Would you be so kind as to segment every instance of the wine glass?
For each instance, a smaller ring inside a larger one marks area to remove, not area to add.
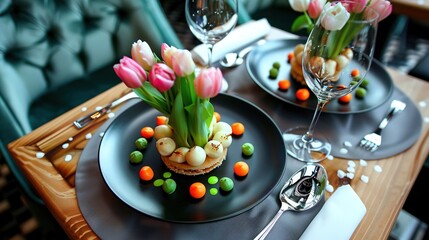
[[[308,38],[303,51],[302,60],[303,75],[307,85],[316,96],[318,101],[312,120],[308,128],[303,128],[299,127],[291,129],[285,131],[283,135],[288,154],[297,159],[306,162],[319,162],[326,158],[331,152],[331,144],[321,137],[315,138],[314,133],[316,124],[322,112],[325,105],[329,103],[332,99],[351,94],[363,81],[370,68],[373,57],[374,48],[378,22],[378,16],[377,12],[368,7],[360,12],[356,12],[356,3],[352,1],[342,1],[340,2],[329,2],[325,5]],[[338,12],[332,13],[332,7],[340,7],[336,4],[343,4],[341,10],[347,10],[350,16],[343,27],[338,30],[339,26],[332,26],[332,23],[337,23],[341,22]],[[331,131],[341,131],[341,126],[332,126]],[[352,71],[360,73],[356,76],[353,76]],[[336,18],[334,22],[329,20]]]
[[[186,0],[185,7],[185,11],[186,19],[190,29],[194,36],[207,46],[208,52],[208,61],[207,68],[212,66],[212,54],[214,45],[227,36],[237,23],[238,15],[238,0]],[[223,81],[224,87],[228,85],[225,80]]]

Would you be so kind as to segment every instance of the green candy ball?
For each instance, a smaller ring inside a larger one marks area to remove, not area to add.
[[[359,87],[356,89],[356,94],[355,94],[357,98],[363,99],[365,96],[367,92],[365,88]]]
[[[163,191],[168,194],[172,194],[176,189],[177,186],[175,181],[172,179],[166,179],[163,184],[162,187]]]
[[[274,67],[272,68],[279,69],[280,67],[280,63],[278,62],[274,62],[272,66]]]
[[[250,143],[244,143],[242,146],[242,153],[247,156],[251,156],[254,152],[254,146]]]
[[[135,145],[138,150],[142,150],[146,149],[146,148],[148,144],[148,142],[146,138],[140,138],[135,141]]]
[[[363,80],[359,86],[360,87],[366,88],[368,86],[369,82],[366,78],[364,79]]]
[[[274,68],[271,68],[269,72],[269,77],[274,79],[277,78],[278,74],[278,69]]]
[[[143,159],[143,154],[139,151],[134,151],[130,153],[129,158],[130,163],[135,164],[141,163]]]
[[[222,177],[219,181],[219,185],[222,190],[227,192],[232,190],[234,186],[234,183],[232,179],[227,177]]]

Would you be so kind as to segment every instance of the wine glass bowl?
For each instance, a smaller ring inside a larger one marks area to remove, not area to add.
[[[378,22],[378,15],[375,11],[368,7],[357,10],[350,6],[356,6],[356,2],[352,1],[330,2],[326,3],[306,42],[302,55],[302,70],[306,85],[317,97],[318,103],[312,120],[308,129],[298,128],[289,129],[283,134],[288,154],[299,160],[307,162],[319,162],[326,158],[330,153],[332,147],[328,141],[322,137],[317,138],[313,137],[316,124],[325,105],[333,99],[347,95],[359,87],[363,83],[372,63]],[[346,16],[342,19],[341,15]]]
[[[185,11],[186,19],[190,29],[194,36],[207,46],[208,50],[208,67],[212,65],[211,58],[213,46],[228,35],[235,26],[237,22],[238,4],[237,0],[186,0],[186,4]]]

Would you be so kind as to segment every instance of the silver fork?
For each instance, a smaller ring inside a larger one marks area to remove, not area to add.
[[[83,128],[91,122],[99,118],[111,110],[111,109],[124,102],[134,98],[138,98],[138,95],[134,92],[133,91],[119,98],[108,104],[99,110],[97,110],[93,112],[74,121],[74,125],[79,129]]]
[[[377,129],[372,133],[370,133],[364,136],[364,137],[360,142],[360,146],[364,149],[373,152],[377,150],[380,146],[382,142],[382,138],[381,134],[382,130],[386,127],[389,122],[396,114],[401,112],[405,109],[406,105],[404,102],[397,100],[393,100],[390,105],[390,109],[380,123]]]

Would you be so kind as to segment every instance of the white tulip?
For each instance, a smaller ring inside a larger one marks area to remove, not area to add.
[[[341,3],[336,3],[332,5],[327,5],[324,10],[324,12],[321,19],[321,24],[326,30],[333,31],[342,29],[347,22],[350,17],[350,14]]]
[[[307,10],[311,1],[312,0],[289,0],[289,3],[292,9],[298,12],[303,12]]]

